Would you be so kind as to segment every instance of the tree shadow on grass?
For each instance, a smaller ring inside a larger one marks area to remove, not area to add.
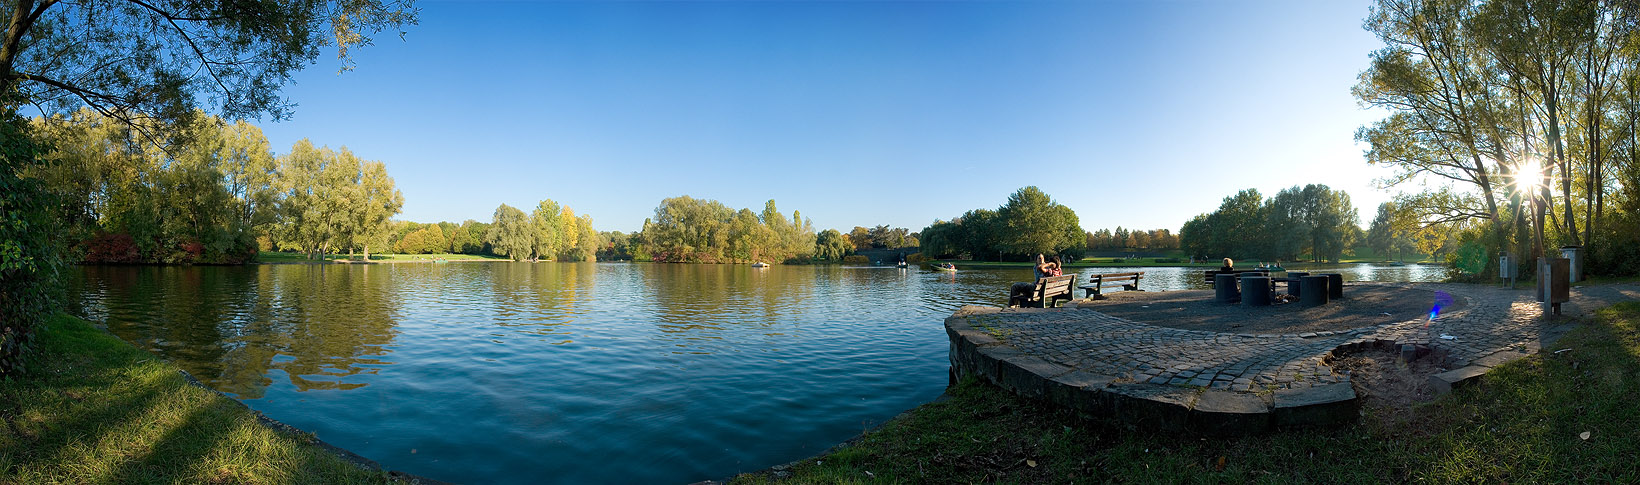
[[[1421,443],[1431,460],[1426,468],[1414,471],[1413,479],[1472,482],[1560,482],[1587,481],[1633,483],[1640,481],[1640,471],[1629,458],[1640,452],[1640,402],[1632,395],[1640,386],[1640,303],[1624,303],[1599,312],[1581,323],[1538,354],[1494,369],[1476,385],[1462,389],[1428,409],[1429,431]]]

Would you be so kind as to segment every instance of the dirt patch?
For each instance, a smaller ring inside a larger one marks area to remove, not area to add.
[[[1344,298],[1316,307],[1304,308],[1295,302],[1261,307],[1250,307],[1215,302],[1213,290],[1195,290],[1152,292],[1126,291],[1111,293],[1103,300],[1083,301],[1082,307],[1137,322],[1166,327],[1227,333],[1281,334],[1344,330],[1426,318],[1438,299],[1444,301],[1442,313],[1465,309],[1465,299],[1430,290],[1387,285],[1346,285],[1344,290]]]
[[[1429,382],[1430,376],[1449,370],[1441,365],[1442,358],[1436,354],[1427,354],[1409,362],[1401,360],[1398,352],[1379,349],[1361,351],[1335,355],[1330,364],[1335,373],[1348,375],[1357,394],[1361,396],[1364,409],[1390,423],[1404,422],[1412,418],[1411,409],[1414,405],[1434,400],[1435,393]]]

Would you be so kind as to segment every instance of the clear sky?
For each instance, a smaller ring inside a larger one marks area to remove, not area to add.
[[[420,2],[421,20],[402,41],[389,34],[355,54],[357,70],[338,75],[333,54],[300,73],[284,94],[299,104],[291,120],[260,123],[278,154],[302,138],[384,162],[405,196],[403,221],[488,220],[501,202],[527,210],[548,197],[592,217],[598,230],[636,231],[664,197],[687,195],[759,210],[772,198],[785,214],[798,209],[820,229],[886,224],[916,230],[975,208],[997,208],[1018,188],[1034,184],[1077,212],[1084,228],[1177,228],[1240,189],[1255,188],[1267,195],[1296,184],[1322,183],[1349,193],[1366,224],[1389,194],[1373,187],[1382,170],[1366,164],[1352,134],[1383,113],[1362,110],[1348,92],[1380,42],[1361,28],[1369,2],[1355,1],[968,2]]]

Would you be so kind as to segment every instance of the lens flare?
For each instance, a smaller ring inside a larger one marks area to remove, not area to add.
[[[1429,313],[1429,321],[1433,322],[1437,319],[1442,308],[1450,306],[1454,301],[1451,295],[1442,291],[1435,291],[1435,299],[1432,308]]]

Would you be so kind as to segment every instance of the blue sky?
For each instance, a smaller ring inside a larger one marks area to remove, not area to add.
[[[402,41],[388,34],[355,54],[357,70],[338,75],[333,55],[300,73],[284,94],[299,105],[290,121],[260,123],[278,154],[302,138],[384,162],[407,199],[400,220],[487,220],[500,203],[528,209],[547,197],[593,217],[598,230],[636,231],[663,198],[685,194],[758,210],[771,198],[786,214],[798,209],[821,229],[885,224],[914,230],[975,208],[996,208],[1018,188],[1034,184],[1077,212],[1084,228],[1177,228],[1240,189],[1255,188],[1268,195],[1295,184],[1322,183],[1349,192],[1366,224],[1388,195],[1371,184],[1386,173],[1365,163],[1352,133],[1383,114],[1360,109],[1348,92],[1379,42],[1361,27],[1367,1],[1163,2],[423,2],[420,21]]]

